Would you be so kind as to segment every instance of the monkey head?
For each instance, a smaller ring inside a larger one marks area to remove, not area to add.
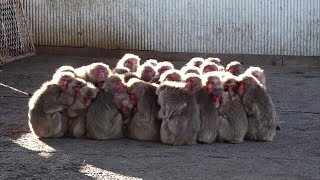
[[[236,61],[233,61],[229,63],[226,68],[226,71],[228,71],[234,75],[238,76],[239,75],[243,73],[243,68],[240,62]]]
[[[219,69],[218,65],[212,62],[208,62],[206,60],[200,67],[202,75],[203,74],[205,74],[209,72],[218,71]]]
[[[207,57],[209,58],[205,59],[205,61],[212,62],[216,64],[221,66],[221,60],[219,58]]]
[[[79,91],[81,98],[82,96],[81,100],[85,107],[89,107],[92,102],[92,100],[96,98],[98,91],[98,90],[93,84],[89,83],[87,83],[85,87],[84,85]]]
[[[74,67],[66,65],[59,67],[56,71],[56,73],[63,72],[70,72],[74,74],[75,74],[75,70]]]
[[[222,78],[223,88],[224,91],[228,92],[231,97],[233,97],[236,92],[237,94],[238,82],[239,81],[237,77],[238,76],[231,75],[233,74],[229,74],[227,75]]]
[[[192,92],[193,93],[195,93],[199,91],[202,87],[202,82],[201,78],[198,74],[192,73],[188,74],[183,76],[183,82],[185,82],[185,89],[186,89]]]
[[[202,83],[206,88],[209,93],[212,93],[218,90],[223,89],[222,84],[221,77],[222,79],[222,72],[217,72],[217,71],[215,72],[210,72],[205,74],[202,79]]]
[[[265,79],[264,70],[259,67],[255,67],[251,66],[245,71],[245,74],[250,74],[254,76],[256,78],[262,83],[264,83]]]
[[[159,62],[155,59],[149,59],[148,61],[147,59],[145,63],[148,64],[153,65],[151,66],[156,67],[158,63]]]
[[[117,67],[119,68],[115,68],[113,71],[114,74],[124,74],[130,72],[130,69],[126,67]]]
[[[93,63],[89,65],[88,64],[87,72],[90,83],[91,82],[97,87],[99,88],[102,87],[103,84],[110,75],[111,74],[110,71],[109,66],[105,64],[100,62],[101,63]]]
[[[87,82],[84,80],[80,78],[75,78],[68,84],[68,88],[69,92],[73,93],[74,96],[75,94],[75,96],[79,94],[80,93],[80,89],[85,86],[86,86]]]
[[[128,54],[126,54],[121,58],[117,64],[117,68],[123,66],[123,67],[127,67],[130,71],[131,72],[136,72],[138,67],[139,65],[140,67],[140,60],[141,60],[139,56],[132,54],[126,53]]]
[[[58,72],[53,75],[52,82],[58,85],[62,90],[66,90],[68,88],[68,84],[74,80],[75,79],[75,75],[73,73],[69,72]]]
[[[167,61],[163,61],[165,62],[159,62],[156,68],[157,70],[157,72],[159,76],[163,74],[165,72],[171,69],[175,69],[174,68],[173,64]]]
[[[185,65],[187,66],[183,66],[180,70],[181,74],[184,75],[190,73],[194,73],[200,75],[200,69],[197,67],[189,65]]]
[[[204,61],[204,59],[200,57],[195,57],[191,59],[187,64],[188,65],[194,66],[200,68],[201,64],[202,65]]]
[[[119,93],[127,92],[126,91],[126,87],[123,82],[123,75],[114,75],[116,74],[112,75],[107,79],[102,88],[103,89],[108,92]]]
[[[258,87],[262,87],[262,85],[259,80],[252,75],[250,74],[243,74],[239,76],[239,83],[237,91],[240,96],[243,96],[244,93],[250,89],[253,89]]]
[[[167,71],[162,74],[161,75],[159,81],[161,83],[165,81],[179,81],[177,82],[181,81],[181,76],[179,71],[174,69],[171,69]]]
[[[144,64],[138,67],[137,73],[140,78],[141,79],[147,82],[151,81],[156,76],[156,72],[153,66],[149,64],[145,63]]]

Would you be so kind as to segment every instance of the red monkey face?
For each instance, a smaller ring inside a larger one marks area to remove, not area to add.
[[[124,85],[120,82],[116,82],[116,84],[115,82],[113,86],[114,88],[117,92],[124,92],[125,90],[125,89]]]
[[[155,73],[153,73],[155,72],[150,69],[145,69],[142,74],[142,78],[143,76],[146,81],[151,81],[154,76]]]
[[[243,82],[240,82],[238,89],[238,94],[242,96],[244,93],[246,89],[247,85],[246,83],[242,81]]]
[[[195,63],[194,61],[194,66],[198,67],[199,68],[202,64],[202,62],[200,61],[196,61]]]
[[[228,70],[230,73],[234,74],[235,73],[237,68],[235,66],[231,66]]]
[[[208,65],[209,66],[205,66],[203,70],[204,75],[205,73],[215,71],[215,70],[212,66]]]
[[[70,78],[68,77],[63,77],[59,80],[58,84],[62,89],[66,89],[69,82],[70,82]]]
[[[170,69],[168,66],[165,66],[161,67],[158,71],[159,75],[163,74],[165,72]]]
[[[134,60],[129,59],[124,62],[124,66],[130,69],[131,70],[133,70],[134,67],[132,66],[134,66],[133,61]]]
[[[164,79],[167,81],[174,81],[174,78],[170,75],[169,75]]]
[[[219,108],[222,103],[222,97],[219,95],[213,95],[213,101],[216,108]]]
[[[185,88],[189,90],[191,90],[193,88],[194,84],[194,80],[191,78],[190,78],[186,80],[186,83]]]
[[[105,81],[106,77],[105,72],[106,70],[103,68],[97,68],[99,69],[95,69],[94,72],[95,77],[98,84],[103,83]]]

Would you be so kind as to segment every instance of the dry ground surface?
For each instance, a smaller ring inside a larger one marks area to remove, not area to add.
[[[211,145],[198,145],[177,147],[125,139],[108,141],[97,141],[82,139],[73,139],[69,138],[38,140],[31,135],[27,126],[27,106],[28,98],[0,86],[0,179],[91,179],[95,178],[110,179],[247,179],[320,179],[320,67],[299,67],[295,66],[275,67],[264,67],[267,75],[267,81],[268,91],[273,99],[281,123],[281,128],[273,142],[246,142],[236,145],[219,143]],[[48,80],[56,68],[65,64],[76,66],[87,64],[91,62],[100,61],[115,65],[115,60],[100,58],[68,57],[37,56],[4,65],[0,69],[0,82],[19,88],[28,92],[32,92],[38,88],[44,80]],[[185,62],[173,62],[179,67]]]

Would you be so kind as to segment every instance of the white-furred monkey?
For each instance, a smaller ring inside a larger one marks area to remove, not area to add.
[[[189,65],[186,65],[184,66],[180,69],[181,75],[185,75],[190,73],[194,73],[200,75],[200,69],[198,67]]]
[[[218,58],[209,57],[205,59],[205,61],[212,62],[218,65],[218,66],[222,66],[221,62],[222,61]]]
[[[159,83],[157,84],[161,83],[159,81],[161,75],[165,72],[171,69],[174,69],[174,67],[172,63],[167,61],[163,61],[165,62],[159,62],[156,67],[157,74],[155,78],[150,81],[152,83]]]
[[[195,57],[193,58],[185,65],[190,66],[188,65],[193,66],[200,68],[201,64],[202,65],[204,61],[204,59],[200,57]]]
[[[239,75],[240,81],[238,89],[238,92],[241,98],[241,102],[246,112],[248,119],[248,130],[245,139],[249,140],[262,141],[272,141],[276,133],[276,129],[278,124],[276,112],[271,98],[263,87],[260,83],[254,76],[246,74]]]
[[[148,63],[146,63],[142,64],[142,65],[138,67],[137,72],[138,73],[136,73],[139,78],[140,79],[146,82],[148,82],[155,78],[156,74],[156,71],[154,66]]]
[[[69,84],[75,80],[73,73],[67,72],[59,72],[55,73],[52,80],[43,84],[40,89],[35,92],[29,101],[29,107],[28,118],[29,126],[32,132],[39,138],[60,137],[64,135],[64,123],[61,117],[61,112],[73,103],[74,100],[72,88],[68,88]]]
[[[236,76],[238,76],[243,73],[244,73],[244,70],[241,63],[237,61],[233,61],[231,62],[227,65],[225,69],[231,73]]]
[[[245,71],[245,74],[250,74],[254,76],[254,77],[258,79],[265,89],[266,89],[266,79],[265,75],[264,70],[259,67],[255,67],[251,66]]]
[[[94,84],[96,87],[101,88],[104,83],[106,80],[111,74],[111,72],[109,66],[105,64],[100,62],[101,63],[93,63],[89,65],[80,67],[75,70],[76,76],[80,78],[90,82]]]
[[[127,67],[130,71],[131,72],[136,72],[138,67],[140,66],[140,60],[141,60],[139,56],[132,54],[126,53],[128,54],[126,54],[120,59],[115,68],[116,69],[124,67]]]
[[[196,142],[200,127],[199,112],[199,108],[196,102],[196,98],[189,90],[185,89],[186,84],[181,82],[164,81],[158,88],[156,92],[158,96],[158,104],[160,105],[160,109],[158,113],[158,118],[162,120],[160,131],[160,139],[162,143],[172,145],[185,145],[196,144]]]
[[[206,61],[204,61],[200,67],[200,71],[202,72],[199,72],[203,75],[209,72],[218,71],[219,71],[219,66],[216,64],[212,62]]]
[[[181,81],[181,76],[180,71],[173,69],[169,69],[171,70],[168,70],[162,74],[161,75],[159,81],[161,83],[163,83],[165,81],[174,81],[178,82]]]
[[[154,141],[160,141],[160,129],[161,121],[157,117],[160,107],[157,103],[157,98],[156,91],[157,85],[153,84],[134,78],[127,83],[128,87],[128,92],[130,96],[131,101],[134,106],[132,117],[126,124],[128,129],[127,135],[129,138],[141,140]]]

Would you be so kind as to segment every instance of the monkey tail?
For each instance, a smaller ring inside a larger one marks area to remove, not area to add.
[[[14,91],[25,95],[29,97],[33,96],[32,95],[32,94],[18,89],[8,85],[4,84],[0,82],[0,86],[2,86],[10,89]]]

